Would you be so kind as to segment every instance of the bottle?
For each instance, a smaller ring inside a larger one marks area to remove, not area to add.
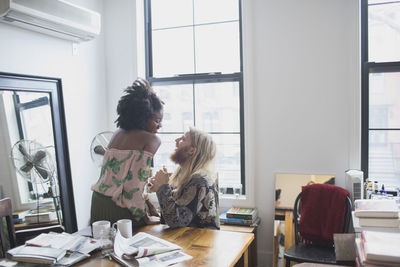
[[[375,193],[377,193],[379,189],[378,181],[374,181],[374,188],[373,188]]]
[[[364,198],[367,198],[368,186],[369,180],[367,177],[366,180],[365,180],[363,189],[364,191],[364,195],[363,193]]]

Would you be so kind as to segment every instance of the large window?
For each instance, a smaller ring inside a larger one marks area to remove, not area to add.
[[[400,187],[400,1],[378,0],[362,0],[362,116],[362,166],[365,176],[377,181],[387,187]]]
[[[217,144],[217,168],[221,193],[245,194],[244,161],[243,99],[243,84],[241,38],[241,5],[239,0],[145,0],[146,75],[155,90],[165,103],[163,127],[160,132],[162,144],[154,159],[154,165],[156,169],[161,168],[164,164],[171,172],[176,166],[168,159],[175,146],[175,139],[187,131],[189,126],[193,126],[211,134]]]

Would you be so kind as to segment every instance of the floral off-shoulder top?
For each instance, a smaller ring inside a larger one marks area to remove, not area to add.
[[[153,156],[153,154],[149,152],[140,150],[127,150],[109,149],[105,152],[99,180],[92,186],[92,190],[109,197],[120,207],[129,209],[135,219],[139,220],[145,214],[145,201],[143,197],[143,189],[145,184],[151,173],[151,163]]]

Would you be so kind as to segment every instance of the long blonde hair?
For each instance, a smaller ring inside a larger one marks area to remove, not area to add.
[[[205,175],[214,183],[216,179],[215,165],[214,164],[216,153],[216,145],[211,136],[203,131],[190,127],[189,132],[191,140],[192,147],[195,148],[195,152],[184,164],[179,166],[171,176],[169,183],[174,189],[174,196],[178,196],[180,193],[184,185],[186,185],[192,178],[195,174]]]

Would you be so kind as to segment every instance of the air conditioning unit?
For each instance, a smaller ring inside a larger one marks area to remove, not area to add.
[[[86,41],[91,40],[99,35],[101,26],[101,18],[99,13],[93,11],[70,3],[62,0],[0,0],[0,21],[13,25],[33,30],[76,42]]]
[[[350,193],[351,199],[354,204],[354,200],[361,199],[363,199],[363,194],[364,190],[363,185],[363,172],[359,170],[347,170],[345,173],[345,184],[346,188]]]

